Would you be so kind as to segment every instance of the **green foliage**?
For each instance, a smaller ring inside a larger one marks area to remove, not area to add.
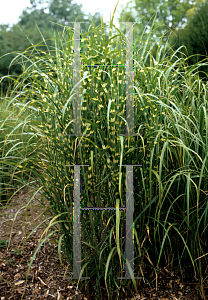
[[[186,61],[189,66],[195,65],[196,63],[208,58],[208,17],[207,19],[208,11],[208,1],[203,3],[199,4],[197,8],[195,9],[195,13],[191,16],[185,28],[174,32],[170,37],[169,43],[174,50],[178,49],[180,46],[184,46],[180,51],[179,57],[187,57],[187,61]],[[204,65],[199,67],[199,74],[200,78],[206,81],[208,75],[205,74],[206,73],[208,74],[208,69],[206,65]]]
[[[134,25],[134,38],[140,37],[144,30],[146,31],[151,26],[150,22],[154,14],[157,12],[156,19],[154,23],[154,40],[159,37],[165,32],[163,39],[163,43],[166,42],[170,33],[170,29],[173,30],[184,25],[184,18],[185,20],[187,10],[194,7],[194,1],[192,0],[191,1],[183,0],[182,1],[176,0],[159,1],[157,0],[133,0],[129,1],[127,7],[125,6],[121,11],[119,21],[131,21],[129,22],[137,21],[142,22],[137,25]],[[121,27],[123,34],[125,29],[123,24],[121,23]],[[170,21],[170,17],[173,19]]]
[[[6,248],[7,246],[7,242],[8,244],[9,240],[0,240],[0,248]]]
[[[36,48],[46,51],[54,46],[54,33],[56,38],[63,33],[63,29],[60,25],[67,25],[73,28],[73,23],[69,24],[66,22],[73,22],[79,15],[79,22],[89,22],[89,19],[93,19],[95,26],[99,26],[100,14],[96,13],[93,15],[89,14],[84,17],[84,15],[81,9],[81,5],[74,4],[67,0],[52,0],[46,7],[48,10],[47,14],[43,9],[37,9],[37,4],[42,4],[49,1],[39,1],[35,0],[30,2],[34,7],[25,9],[19,19],[19,22],[13,26],[8,30],[7,25],[0,25],[0,77],[11,75],[13,79],[17,77],[23,72],[22,66],[22,62],[17,62],[9,67],[12,60],[18,51],[23,51],[32,46],[32,44],[36,45],[41,42],[41,44]],[[2,96],[5,95],[12,81],[9,77],[3,79],[0,86],[2,94]],[[81,23],[81,29],[82,33],[88,32],[89,23]],[[47,47],[44,43],[40,31],[41,31],[47,43]]]
[[[186,13],[188,21],[190,18],[191,20],[191,18],[195,13],[197,11],[197,7],[202,3],[208,0],[196,0],[195,2],[195,6],[194,4],[190,9],[188,9]]]
[[[10,64],[16,56],[18,52],[21,52],[32,46],[31,42],[36,45],[41,42],[43,43],[36,48],[38,48],[46,52],[47,48],[43,42],[38,28],[30,23],[30,26],[26,27],[26,29],[21,29],[17,24],[12,27],[8,32],[5,27],[1,25],[0,34],[1,45],[0,48],[0,77],[11,75],[14,78],[18,77],[23,71],[21,62],[12,63],[11,67]],[[7,90],[11,82],[10,78],[4,78],[1,84],[4,94]],[[46,40],[51,39],[52,35],[51,31],[48,29],[44,31],[44,36]],[[53,43],[47,41],[49,46]]]
[[[43,0],[39,1],[35,0],[30,3],[34,6],[23,11],[22,15],[20,18],[19,25],[26,27],[31,24],[33,27],[34,25],[33,21],[36,22],[41,30],[41,32],[43,28],[59,30],[57,31],[62,32],[61,28],[55,24],[50,22],[57,23],[61,25],[69,25],[68,22],[73,22],[79,15],[79,21],[82,22],[88,21],[88,17],[89,18],[93,17],[91,14],[86,14],[85,18],[82,9],[82,5],[78,5],[77,3],[72,3],[72,0],[52,0],[48,2]],[[88,24],[84,24],[84,22],[81,26],[85,33],[90,25]],[[96,24],[99,24],[100,15],[97,12],[94,16],[96,20]],[[37,9],[37,4],[42,4],[40,5],[46,4],[44,9]],[[43,10],[48,9],[47,13]],[[73,24],[70,25],[70,26],[74,25]]]

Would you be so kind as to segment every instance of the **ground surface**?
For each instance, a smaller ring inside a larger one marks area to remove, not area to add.
[[[38,241],[43,232],[45,227],[38,228],[36,232],[32,234],[26,243],[22,252],[20,250],[24,241],[25,228],[27,227],[26,237],[45,217],[35,220],[40,214],[40,209],[31,206],[26,220],[24,220],[25,208],[20,212],[14,224],[12,237],[8,248],[0,248],[0,300],[17,299],[21,299],[24,288],[26,284],[25,280],[28,267],[31,259],[39,243]],[[64,271],[69,267],[67,261],[62,258],[64,267],[61,266],[58,255],[58,246],[48,242],[43,244],[36,256],[30,271],[25,293],[23,299],[80,299],[93,299],[93,294],[89,298],[85,295],[81,294],[76,285],[71,283],[69,279],[63,279]],[[194,300],[203,299],[200,296],[198,283],[193,278],[191,268],[184,268],[184,277],[185,282],[181,283],[180,274],[170,273],[166,271],[158,277],[158,288],[156,292],[155,278],[154,273],[150,275],[149,280],[152,286],[152,290],[141,281],[138,290],[138,294],[133,293],[128,295],[122,299],[135,299],[144,300],[148,299],[167,300],[183,300],[181,299]],[[15,213],[25,204],[26,205],[32,192],[29,188],[25,188],[13,198],[11,203],[3,213],[0,209],[0,240],[9,240],[11,229]],[[204,275],[204,300],[208,300],[208,276]]]

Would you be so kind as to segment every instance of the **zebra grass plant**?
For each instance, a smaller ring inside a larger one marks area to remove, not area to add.
[[[69,26],[65,26],[62,38],[55,40],[55,48],[44,52],[33,47],[33,52],[29,57],[29,50],[19,54],[15,59],[21,56],[24,72],[15,80],[8,95],[3,99],[9,113],[14,107],[17,113],[13,120],[1,115],[1,165],[2,175],[9,174],[16,189],[15,193],[24,186],[31,185],[36,193],[41,190],[40,207],[46,205],[44,198],[51,206],[45,210],[45,221],[37,226],[46,225],[46,232],[50,231],[46,238],[40,238],[40,243],[31,261],[27,275],[37,252],[46,240],[58,244],[58,252],[61,263],[61,251],[69,263],[69,271],[66,276],[71,277],[73,262],[73,180],[74,168],[67,165],[90,165],[81,169],[81,196],[80,203],[82,207],[125,207],[125,169],[117,167],[123,164],[142,164],[142,167],[134,168],[134,277],[142,276],[144,281],[150,285],[145,269],[154,270],[157,284],[157,274],[166,266],[170,271],[177,264],[182,272],[183,265],[191,262],[195,276],[201,280],[201,294],[204,295],[202,273],[207,263],[207,214],[208,210],[207,193],[207,155],[208,151],[207,86],[199,78],[196,71],[201,62],[188,69],[184,59],[176,57],[179,50],[173,52],[168,42],[163,46],[161,37],[155,58],[152,54],[151,39],[153,24],[144,44],[144,34],[134,42],[134,111],[135,121],[134,132],[141,135],[126,138],[117,135],[125,132],[125,68],[108,67],[107,64],[116,65],[125,65],[125,36],[113,23],[113,17],[109,26],[109,36],[106,41],[103,22],[101,18],[101,28],[95,28],[92,22],[88,32],[82,34],[80,59],[82,113],[81,128],[83,137],[68,136],[73,133],[73,34]],[[125,269],[125,211],[84,211],[85,218],[81,218],[82,236],[81,276],[91,277],[89,280],[75,281],[81,290],[93,291],[95,299],[122,299],[133,286],[137,292],[136,280],[117,280],[118,276],[124,277]],[[5,172],[5,166],[10,166],[10,171]],[[95,69],[94,64],[104,64]],[[113,28],[118,32],[112,35]],[[32,197],[26,208],[32,203]],[[58,229],[51,229],[52,224]]]

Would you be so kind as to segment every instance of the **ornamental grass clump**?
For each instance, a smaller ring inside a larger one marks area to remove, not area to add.
[[[195,277],[200,280],[201,294],[204,294],[202,275],[207,263],[207,214],[208,210],[207,193],[207,173],[208,133],[206,85],[198,78],[197,69],[201,62],[189,68],[185,65],[185,59],[177,58],[177,51],[173,52],[168,44],[162,45],[162,37],[159,42],[155,58],[152,54],[151,36],[153,32],[153,24],[144,44],[144,34],[134,42],[134,133],[140,135],[128,137],[118,136],[125,133],[125,57],[126,39],[124,34],[115,27],[112,17],[109,27],[109,35],[106,40],[103,22],[101,18],[101,28],[95,28],[92,22],[87,33],[82,33],[80,57],[81,91],[81,137],[69,135],[73,133],[73,98],[74,94],[73,73],[73,33],[69,26],[64,27],[62,39],[55,39],[55,47],[45,52],[35,49],[29,58],[29,50],[21,54],[24,71],[14,82],[9,95],[5,100],[9,107],[14,106],[19,109],[18,116],[26,116],[7,135],[7,140],[12,138],[18,128],[22,127],[22,135],[27,136],[27,142],[23,142],[20,138],[13,139],[13,146],[2,157],[3,162],[14,167],[12,179],[22,181],[22,187],[28,185],[34,188],[35,192],[42,191],[40,202],[40,206],[46,206],[45,198],[50,207],[45,210],[46,219],[44,223],[48,234],[46,238],[40,237],[40,243],[29,266],[28,273],[37,252],[45,241],[54,242],[58,247],[58,252],[61,264],[61,255],[68,259],[69,269],[64,273],[68,277],[72,277],[73,269],[73,203],[74,165],[89,165],[80,168],[81,188],[80,207],[126,207],[126,169],[118,165],[142,164],[142,167],[134,167],[134,277],[142,276],[144,282],[151,286],[147,271],[154,271],[157,285],[157,274],[166,267],[170,270],[177,265],[182,272],[183,266],[191,263]],[[91,210],[81,211],[81,264],[82,268],[81,277],[91,277],[85,280],[73,280],[93,299],[124,299],[133,287],[137,290],[139,280],[121,280],[116,277],[125,277],[125,210],[121,211],[117,210]],[[30,172],[30,179],[17,177],[20,170],[26,175]],[[14,164],[12,154],[18,148],[19,157]],[[112,35],[112,27],[116,30],[116,34]],[[121,67],[106,66],[110,64]],[[31,197],[28,206],[33,202]]]
[[[26,114],[22,114],[21,116],[18,116],[19,108],[15,107],[9,108],[6,101],[2,101],[0,105],[0,167],[0,208],[2,208],[8,204],[14,193],[21,184],[21,180],[24,176],[24,179],[29,178],[29,173],[21,172],[20,170],[16,172],[16,180],[13,180],[12,175],[14,171],[16,164],[14,160],[15,159],[18,161],[25,158],[22,156],[22,152],[18,152],[20,146],[21,149],[21,144],[27,143],[28,138],[22,131],[21,126],[21,122],[25,120]],[[7,164],[8,159],[13,159],[13,163],[11,163]],[[17,148],[17,140],[20,141]],[[13,128],[16,128],[15,132],[13,133]],[[5,155],[6,153],[7,160],[5,160]],[[17,178],[21,179],[19,183]],[[12,154],[10,157],[10,153]]]

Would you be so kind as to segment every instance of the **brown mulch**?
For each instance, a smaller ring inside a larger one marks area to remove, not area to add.
[[[33,255],[39,244],[39,239],[45,228],[44,226],[37,229],[26,242],[22,251],[20,251],[24,240],[28,235],[44,218],[36,219],[44,209],[36,209],[35,204],[30,207],[27,219],[24,220],[25,210],[22,210],[15,221],[11,241],[7,248],[0,248],[0,300],[21,299],[25,286],[26,286],[25,293],[23,299],[78,299],[82,300],[89,299],[94,299],[93,294],[89,297],[81,293],[76,284],[72,284],[70,279],[63,278],[65,271],[69,271],[69,265],[64,257],[62,256],[63,267],[60,263],[57,246],[49,242],[43,244],[38,252],[30,270],[28,280],[26,285],[26,276],[29,264]],[[184,277],[184,283],[181,282],[180,273],[169,273],[168,270],[164,270],[162,275],[158,275],[158,286],[156,291],[155,277],[153,273],[148,276],[152,289],[145,283],[141,280],[138,287],[138,295],[134,291],[122,299],[135,299],[144,300],[148,299],[161,300],[180,300],[184,299],[191,300],[197,300],[201,299],[208,300],[208,275],[204,277],[204,297],[200,297],[199,283],[194,279],[191,268],[187,267],[183,269]],[[23,205],[27,203],[32,192],[30,188],[25,188],[14,197],[4,212],[0,216],[0,240],[8,240],[10,237],[11,226],[13,221],[14,215]],[[25,236],[25,230],[27,226],[27,231]]]

